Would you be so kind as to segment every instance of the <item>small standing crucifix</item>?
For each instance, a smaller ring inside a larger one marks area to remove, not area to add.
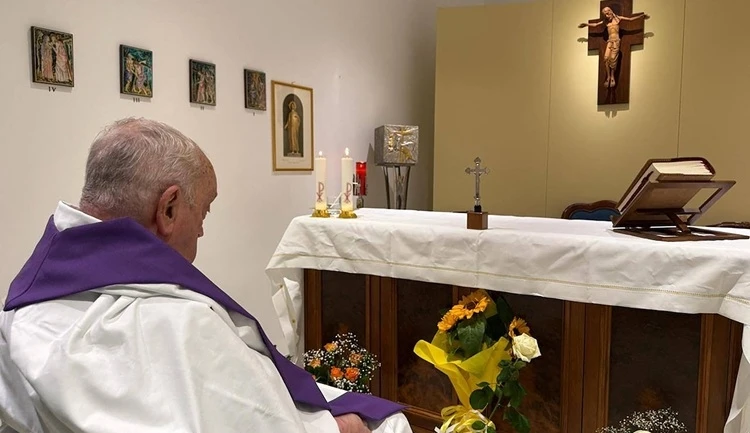
[[[629,103],[631,48],[635,45],[642,45],[644,41],[644,20],[650,17],[642,12],[632,14],[632,0],[605,0],[600,2],[601,10],[601,17],[579,25],[580,28],[589,27],[588,47],[589,51],[598,51],[600,60],[598,87],[598,105],[623,104]]]
[[[474,207],[474,212],[482,212],[482,208],[480,198],[480,176],[483,174],[488,174],[489,170],[485,167],[484,169],[480,167],[481,163],[481,159],[478,157],[474,159],[474,168],[466,168],[465,171],[468,174],[475,174],[475,184]]]

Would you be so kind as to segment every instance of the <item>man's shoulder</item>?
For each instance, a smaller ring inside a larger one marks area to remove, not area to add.
[[[101,314],[111,309],[111,305],[116,303],[124,312],[128,307],[153,306],[164,309],[191,309],[193,313],[214,311],[217,306],[213,300],[205,296],[183,288],[175,284],[161,283],[159,284],[120,284],[98,288],[55,299],[28,305],[6,313],[16,313],[14,320],[16,325],[29,322],[35,325],[41,322],[54,324],[59,327],[69,326],[82,318],[86,314],[92,315]],[[106,298],[100,297],[107,294]]]
[[[166,283],[153,283],[149,284],[138,284],[114,285],[93,290],[98,293],[103,293],[120,296],[127,296],[135,298],[159,298],[164,300],[170,299],[193,302],[199,304],[203,304],[213,309],[217,307],[223,309],[216,301],[207,296],[176,284]]]
[[[0,325],[20,336],[50,343],[71,332],[86,332],[101,328],[105,324],[113,326],[136,326],[146,332],[156,329],[163,333],[200,323],[215,322],[220,323],[227,313],[210,299],[172,284],[135,284],[104,287],[52,300],[41,302],[23,307],[16,310],[0,313]]]

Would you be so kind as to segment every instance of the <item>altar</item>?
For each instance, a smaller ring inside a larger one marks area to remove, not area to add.
[[[300,361],[303,350],[320,347],[338,332],[353,331],[383,364],[371,387],[374,394],[409,405],[408,416],[416,432],[432,431],[440,422],[439,409],[457,402],[448,379],[412,352],[415,342],[433,337],[441,309],[448,308],[472,287],[504,293],[515,313],[528,320],[543,355],[530,364],[521,381],[529,394],[522,406],[534,432],[594,433],[598,427],[614,424],[633,411],[673,407],[691,432],[722,432],[728,418],[743,418],[731,409],[741,360],[743,325],[750,324],[750,240],[669,243],[649,240],[612,232],[611,223],[526,217],[489,216],[489,230],[466,230],[466,215],[455,213],[359,209],[357,219],[297,217],[290,224],[266,269],[274,287],[274,301],[293,360]],[[737,407],[743,407],[747,386],[741,378]]]

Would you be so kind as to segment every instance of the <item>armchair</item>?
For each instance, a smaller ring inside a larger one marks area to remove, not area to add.
[[[575,203],[568,206],[563,212],[561,216],[562,219],[577,219],[584,220],[607,221],[611,221],[612,217],[619,215],[616,202],[609,200],[603,200],[591,203]]]

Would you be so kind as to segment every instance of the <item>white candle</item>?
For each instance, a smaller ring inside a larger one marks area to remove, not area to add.
[[[341,183],[342,187],[341,204],[341,211],[353,211],[353,188],[354,166],[354,160],[349,155],[349,149],[345,148],[345,155],[341,160]]]
[[[327,210],[326,195],[327,161],[321,150],[315,160],[315,176],[316,180],[315,193],[316,200],[315,201],[315,210]]]

